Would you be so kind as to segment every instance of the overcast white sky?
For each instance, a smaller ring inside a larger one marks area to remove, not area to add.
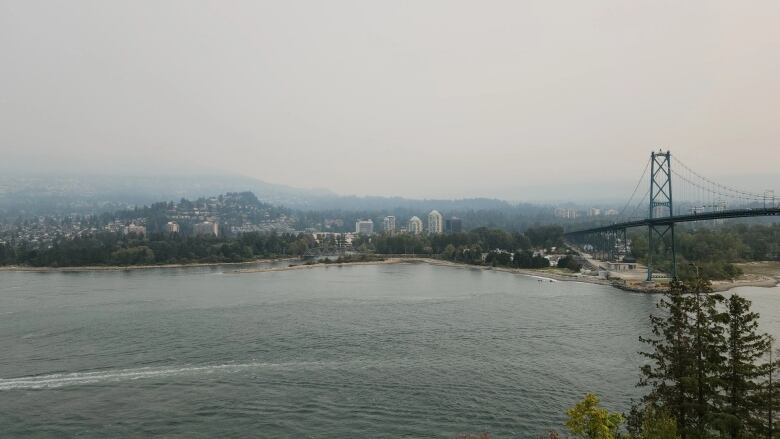
[[[541,184],[638,179],[650,150],[663,145],[705,174],[780,174],[780,4],[776,1],[424,1],[66,1],[0,0],[0,158],[6,169],[140,172],[146,165],[155,171],[225,171],[301,187],[323,187],[347,194],[400,195],[414,197],[514,196],[516,188]]]

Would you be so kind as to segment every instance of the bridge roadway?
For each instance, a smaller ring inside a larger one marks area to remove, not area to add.
[[[677,223],[721,219],[772,216],[780,216],[780,207],[775,207],[771,208],[738,209],[683,215],[679,215],[655,218],[650,218],[639,220],[619,223],[587,229],[569,232],[565,233],[566,236],[573,236],[604,232],[613,231],[644,226],[662,226]]]

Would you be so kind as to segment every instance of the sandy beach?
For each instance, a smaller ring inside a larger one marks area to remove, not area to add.
[[[241,269],[233,271],[237,273],[257,273],[333,267],[338,267],[360,265],[375,265],[409,263],[409,264],[420,263],[462,269],[473,269],[488,271],[497,271],[537,278],[541,280],[582,282],[613,286],[628,291],[647,293],[657,293],[661,292],[660,288],[644,286],[640,284],[632,285],[626,285],[612,280],[572,273],[568,273],[563,270],[553,269],[523,269],[474,265],[437,259],[420,257],[395,257],[379,261],[334,263],[326,264],[321,263],[308,265],[302,264],[283,267]],[[780,283],[780,263],[776,268],[772,267],[766,274],[759,274],[747,271],[738,280],[712,281],[713,290],[720,292],[729,290],[733,288],[748,286],[772,288]],[[768,273],[776,269],[774,277]],[[766,268],[766,264],[761,266]]]

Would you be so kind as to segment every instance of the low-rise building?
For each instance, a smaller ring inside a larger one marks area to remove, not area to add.
[[[632,262],[620,261],[618,262],[607,262],[608,268],[611,271],[626,271],[635,270],[637,267],[637,262]]]
[[[134,234],[140,237],[141,236],[145,236],[146,234],[146,227],[141,225],[131,224],[127,226],[126,226],[124,230],[124,235]]]
[[[180,227],[178,223],[174,222],[167,222],[166,226],[165,227],[166,232],[170,234],[179,233],[180,231]]]
[[[572,208],[556,208],[554,212],[554,216],[558,218],[571,219],[576,219],[577,215],[577,210]]]
[[[365,220],[357,220],[355,227],[355,233],[363,235],[369,235],[373,234],[373,228],[374,224],[372,219],[367,219]]]
[[[219,228],[218,223],[210,221],[204,221],[193,226],[193,234],[196,236],[218,236],[219,232]]]

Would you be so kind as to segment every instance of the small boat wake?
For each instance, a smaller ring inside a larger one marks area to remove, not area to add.
[[[46,389],[80,385],[106,384],[107,383],[190,375],[199,375],[215,373],[232,373],[255,368],[269,368],[290,367],[292,364],[251,362],[246,363],[177,367],[148,367],[87,372],[80,372],[39,375],[5,379],[0,379],[0,391],[24,389]],[[304,363],[296,363],[300,366]]]

